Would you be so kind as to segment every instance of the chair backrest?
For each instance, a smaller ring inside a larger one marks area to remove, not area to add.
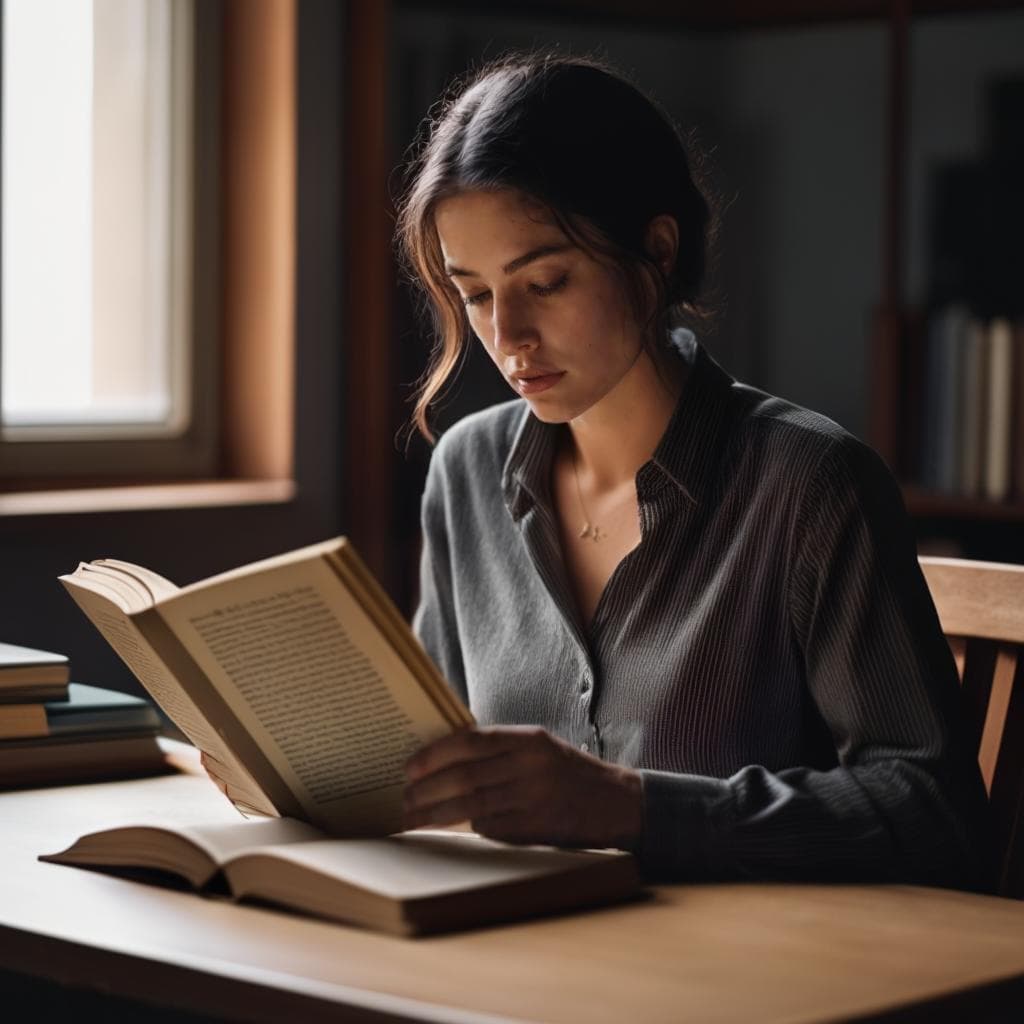
[[[979,762],[992,809],[1000,858],[999,894],[1024,899],[1024,566],[922,556],[919,560],[961,676],[964,714],[979,756]]]

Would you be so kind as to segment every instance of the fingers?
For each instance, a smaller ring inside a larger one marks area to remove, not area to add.
[[[406,828],[415,828],[428,825],[441,827],[469,820],[477,831],[477,819],[496,819],[505,816],[518,814],[524,807],[523,787],[514,782],[480,788],[457,795],[426,807],[422,807],[406,812]]]
[[[512,800],[511,795],[522,790],[521,784],[513,790],[509,788],[512,783],[520,782],[521,777],[514,757],[506,753],[480,761],[459,763],[425,777],[407,787],[405,794],[405,808],[407,820],[421,823],[446,824],[467,819],[481,813],[495,813],[516,807],[522,799]],[[499,793],[505,794],[505,799],[495,802]]]
[[[475,761],[462,761],[422,777],[406,786],[405,798],[407,806],[411,809],[426,807],[474,790],[507,782],[517,775],[516,759],[508,754],[500,754]]]
[[[541,767],[545,745],[549,743],[548,734],[541,728],[500,726],[460,730],[424,748],[407,762],[407,775],[410,781],[405,794],[406,828],[413,828],[429,824],[440,826],[460,822],[481,815],[507,814],[523,806],[529,786],[528,780]]]
[[[407,777],[414,782],[421,778],[460,763],[479,761],[505,753],[521,752],[540,747],[549,736],[542,728],[528,727],[500,726],[461,729],[432,743],[413,755],[406,764]]]

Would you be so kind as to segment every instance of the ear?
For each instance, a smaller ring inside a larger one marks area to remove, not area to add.
[[[657,263],[663,274],[667,276],[671,271],[675,263],[679,240],[678,224],[672,215],[662,214],[654,217],[649,223],[645,231],[645,248],[648,255]]]

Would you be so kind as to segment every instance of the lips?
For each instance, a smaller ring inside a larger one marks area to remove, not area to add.
[[[518,392],[525,396],[537,394],[547,390],[559,382],[564,375],[564,371],[540,372],[529,370],[520,372],[512,376],[513,385]]]

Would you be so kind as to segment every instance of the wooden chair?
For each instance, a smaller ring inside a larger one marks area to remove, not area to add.
[[[920,563],[938,611],[940,623],[954,653],[963,688],[964,712],[976,747],[993,814],[1000,858],[998,883],[1000,895],[1024,898],[1024,566],[921,556]]]

